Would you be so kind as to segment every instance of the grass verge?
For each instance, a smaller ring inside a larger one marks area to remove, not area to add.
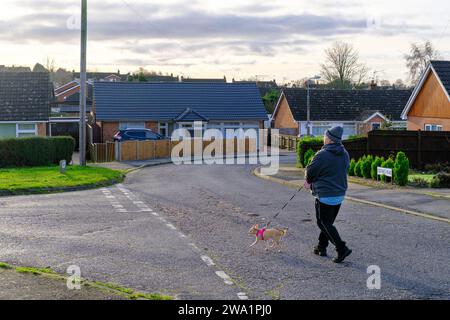
[[[122,181],[124,177],[124,173],[120,171],[105,168],[88,166],[84,167],[78,166],[68,166],[65,174],[61,174],[59,170],[59,166],[52,166],[50,167],[15,168],[7,169],[0,169],[0,195],[6,195],[55,192],[68,191],[93,188],[110,185]]]
[[[109,283],[105,283],[98,281],[91,281],[84,279],[80,279],[82,285],[88,287],[92,287],[110,293],[116,294],[131,300],[170,300],[174,299],[171,296],[154,293],[147,293],[137,292],[133,289],[120,286],[120,285]],[[68,277],[64,275],[59,274],[51,268],[41,268],[18,266],[13,266],[6,263],[0,262],[0,269],[14,270],[19,273],[23,273],[30,274],[37,276],[41,276],[63,281],[67,281]]]

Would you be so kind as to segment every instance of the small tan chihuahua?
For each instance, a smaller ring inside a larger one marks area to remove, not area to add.
[[[259,228],[259,224],[256,224],[249,230],[249,234],[255,235],[256,239],[250,246],[251,247],[255,246],[259,241],[266,241],[267,244],[265,250],[267,251],[277,246],[278,248],[278,252],[281,252],[281,247],[282,249],[281,242],[282,238],[286,235],[288,228]]]

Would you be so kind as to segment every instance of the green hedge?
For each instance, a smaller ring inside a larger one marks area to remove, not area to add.
[[[432,188],[450,188],[450,175],[449,173],[441,172],[434,176],[430,184]]]
[[[304,161],[303,165],[305,168],[309,165],[316,153],[316,152],[311,149],[307,149],[309,150],[304,154]]]
[[[380,167],[381,167],[382,163],[385,161],[383,157],[379,157],[377,156],[373,161],[371,165],[371,177],[373,180],[377,180],[377,168]]]
[[[351,159],[349,167],[349,173],[348,171],[349,176],[355,176],[355,171],[356,163],[355,159]]]
[[[393,170],[394,180],[398,185],[404,186],[408,183],[409,167],[409,160],[404,152],[398,152],[396,156],[395,163]]]
[[[304,167],[305,161],[305,156],[306,152],[310,149],[314,152],[318,151],[322,148],[323,144],[323,138],[319,137],[303,137],[298,141],[297,146],[297,166],[300,167]]]
[[[75,146],[75,140],[71,137],[32,137],[28,138],[0,139],[0,167],[21,167],[42,166],[46,166],[54,164],[58,164],[60,160],[66,160],[69,164],[71,161]]]
[[[369,155],[362,161],[361,168],[361,173],[364,178],[370,179],[371,177],[371,163],[372,165],[373,157]]]

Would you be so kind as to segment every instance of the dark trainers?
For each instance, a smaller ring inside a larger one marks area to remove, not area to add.
[[[327,254],[326,249],[319,248],[318,246],[315,246],[313,250],[313,253],[320,256],[324,257],[328,255]]]
[[[333,260],[334,263],[340,263],[344,261],[346,257],[350,255],[352,252],[352,250],[346,247],[343,250],[339,251],[338,252],[338,256],[335,258]]]

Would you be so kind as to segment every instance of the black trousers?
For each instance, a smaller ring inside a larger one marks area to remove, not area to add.
[[[337,251],[341,251],[346,247],[345,243],[341,238],[337,230],[333,225],[338,214],[340,209],[341,205],[337,205],[333,206],[321,203],[317,198],[315,204],[316,212],[317,224],[321,231],[319,237],[319,249],[326,249],[330,241],[335,246]]]

